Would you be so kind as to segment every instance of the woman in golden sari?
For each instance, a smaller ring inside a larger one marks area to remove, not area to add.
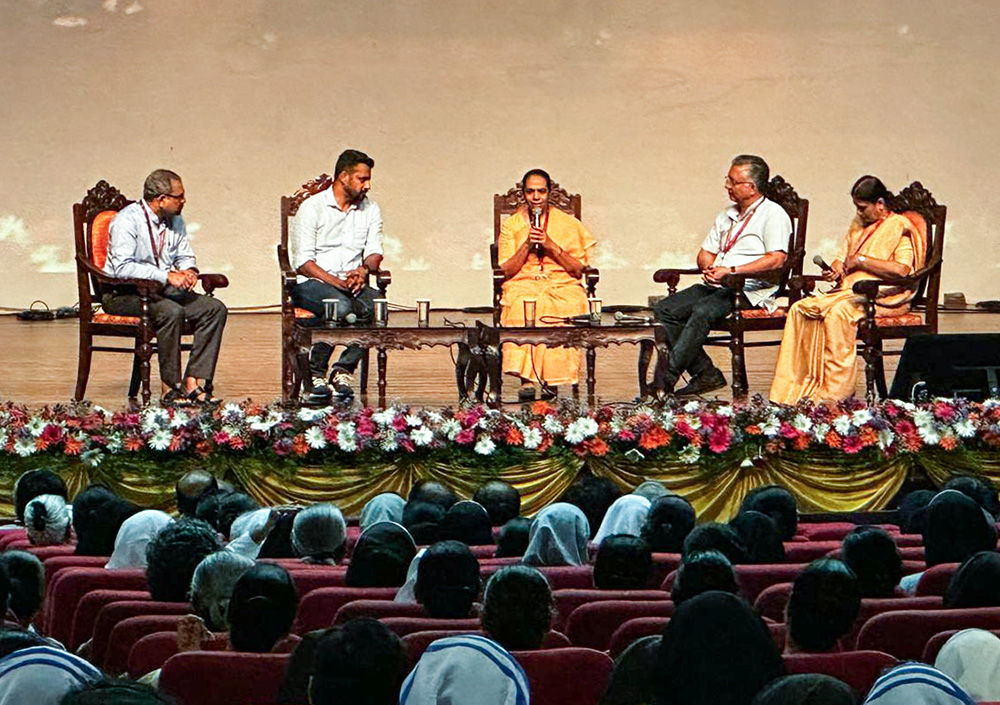
[[[590,252],[595,244],[594,238],[582,223],[557,208],[549,208],[550,176],[540,168],[525,173],[522,184],[526,205],[505,220],[501,227],[498,243],[498,260],[506,278],[501,301],[501,325],[515,327],[524,325],[524,300],[535,300],[535,325],[559,325],[545,321],[547,317],[563,318],[587,313],[587,297],[581,278],[590,260]],[[543,397],[554,396],[556,386],[576,383],[579,377],[580,350],[571,348],[505,344],[502,352],[504,373],[520,378],[519,401],[532,400],[535,396],[535,385],[541,385]]]
[[[769,398],[775,403],[794,404],[806,398],[818,401],[838,401],[848,397],[855,391],[857,323],[864,317],[863,297],[853,293],[852,286],[862,280],[906,276],[923,266],[926,252],[926,232],[924,222],[918,214],[900,214],[893,211],[893,196],[879,179],[873,176],[863,176],[852,187],[851,194],[857,213],[838,255],[823,277],[836,285],[830,292],[801,299],[789,309]],[[911,290],[889,290],[877,300],[879,304],[893,306],[892,315],[904,314],[909,308],[904,302],[914,294]]]

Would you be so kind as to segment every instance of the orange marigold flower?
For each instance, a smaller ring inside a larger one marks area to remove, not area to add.
[[[195,452],[198,456],[202,457],[206,457],[212,450],[212,444],[208,441],[203,439],[196,444],[195,448]]]
[[[955,449],[958,445],[958,438],[953,435],[947,435],[940,438],[939,445],[944,449],[950,451]]]
[[[292,445],[292,452],[297,455],[306,455],[309,451],[309,446],[303,434],[297,434],[293,440]]]
[[[79,455],[82,451],[84,443],[71,436],[67,436],[64,445],[64,452],[68,455]]]
[[[142,449],[144,445],[144,441],[140,436],[134,435],[130,435],[124,440],[123,446],[127,451],[136,452]]]
[[[40,436],[35,439],[35,443],[36,449],[41,450],[46,450],[49,446],[49,442],[44,436]]]
[[[605,456],[609,450],[607,443],[602,438],[596,437],[585,442],[590,453],[595,456]]]
[[[759,425],[755,424],[752,424],[746,427],[745,432],[749,435],[760,435],[762,431]]]
[[[865,426],[860,430],[859,435],[860,440],[863,446],[867,447],[878,443],[878,434],[872,427]]]
[[[831,430],[827,432],[827,433],[824,439],[826,443],[830,448],[834,448],[836,449],[842,447],[842,437],[835,431]]]
[[[554,408],[546,401],[542,400],[534,401],[531,407],[531,412],[533,415],[544,416]]]
[[[536,451],[538,454],[542,454],[546,452],[551,446],[553,441],[551,435],[545,434],[542,439]]]
[[[654,427],[641,435],[638,444],[641,448],[649,450],[655,449],[669,444],[672,439],[670,434],[661,427]]]
[[[809,447],[811,438],[806,434],[801,434],[795,438],[793,442],[793,448],[800,451],[805,450]]]
[[[182,439],[178,436],[174,436],[171,441],[167,449],[172,452],[176,452],[180,450],[182,445]]]
[[[506,434],[506,444],[514,446],[519,446],[523,444],[524,440],[522,432],[517,427],[511,427]]]

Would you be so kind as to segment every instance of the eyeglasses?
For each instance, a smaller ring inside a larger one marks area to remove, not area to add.
[[[161,197],[164,198],[170,198],[174,199],[178,201],[186,201],[186,194],[184,193],[177,195],[167,193],[169,194],[162,194]]]
[[[725,187],[732,187],[736,185],[743,184],[753,184],[756,182],[750,181],[733,181],[729,176],[725,176]]]

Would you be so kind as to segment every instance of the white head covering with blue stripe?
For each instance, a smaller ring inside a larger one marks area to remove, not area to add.
[[[527,678],[519,663],[500,645],[487,637],[476,635],[464,635],[439,639],[430,645],[403,684],[399,700],[399,705],[524,705],[529,705],[529,690]]]
[[[940,671],[927,665],[914,662],[908,662],[894,668],[883,675],[876,681],[865,700],[864,705],[872,704],[881,705],[975,705],[975,701],[952,679]]]
[[[605,538],[611,535],[624,534],[639,537],[650,509],[651,503],[649,499],[635,494],[628,494],[620,497],[610,506],[594,539],[595,544],[601,544]]]
[[[81,658],[62,650],[47,646],[38,646],[15,651],[0,661],[0,705],[57,705],[65,694],[77,686],[101,679],[103,674],[92,665]]]

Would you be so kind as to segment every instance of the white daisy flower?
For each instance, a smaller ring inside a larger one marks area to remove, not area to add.
[[[699,411],[701,406],[700,402],[692,400],[686,403],[683,407],[684,412],[691,414],[695,413]]]
[[[405,416],[405,421],[408,427],[413,428],[419,427],[423,425],[423,421],[418,415],[410,414]]]
[[[495,443],[486,435],[481,435],[474,447],[475,452],[482,455],[489,455],[493,453],[496,447]]]
[[[684,463],[689,464],[693,464],[697,463],[700,457],[700,447],[693,445],[687,445],[678,455],[679,460]]]
[[[878,433],[878,441],[880,449],[885,450],[891,447],[895,439],[895,434],[891,429],[885,428],[887,429],[881,429]]]
[[[163,451],[168,449],[172,440],[172,435],[170,431],[166,429],[157,429],[147,441],[147,446],[154,450]]]
[[[327,446],[327,441],[321,427],[314,427],[307,428],[304,434],[305,439],[310,448],[317,450],[321,450]]]
[[[174,429],[181,428],[187,424],[190,420],[190,417],[182,411],[178,410],[170,421],[169,426]]]
[[[396,410],[392,406],[381,411],[374,413],[371,418],[377,424],[383,426],[391,426],[396,416]]]
[[[536,450],[540,445],[543,438],[542,430],[535,427],[532,427],[524,429],[523,434],[524,439],[523,444],[523,448],[530,450]]]
[[[39,417],[33,416],[27,423],[25,427],[33,437],[39,437],[43,432],[48,423],[49,422]]]
[[[852,413],[852,421],[855,426],[860,428],[873,419],[873,416],[868,409],[860,409]]]
[[[224,405],[221,415],[222,419],[227,422],[232,423],[238,422],[245,417],[245,413],[238,404],[230,402]]]
[[[813,429],[813,437],[819,441],[824,441],[827,434],[830,430],[830,426],[825,423],[820,423],[815,425]]]
[[[337,425],[337,444],[340,449],[349,452],[354,452],[357,448],[355,426],[350,422],[343,422]]]
[[[460,423],[454,419],[445,419],[440,426],[440,431],[448,440],[453,441],[457,435],[461,432],[462,428]]]
[[[30,438],[21,438],[16,441],[14,445],[14,452],[21,457],[27,457],[33,455],[37,450],[33,439],[29,437]]]
[[[932,426],[934,423],[934,419],[933,412],[927,409],[916,409],[913,413],[913,422],[918,428],[923,427]]]
[[[953,425],[954,430],[957,436],[961,438],[970,438],[975,436],[976,432],[975,424],[970,419],[964,419],[957,422]]]
[[[557,417],[552,415],[547,415],[543,421],[542,425],[545,431],[552,435],[556,435],[562,433],[564,429],[563,425]]]
[[[715,413],[720,416],[727,417],[732,417],[734,414],[734,410],[732,406],[728,405],[725,405],[718,408]]]
[[[851,418],[845,415],[842,415],[835,418],[832,425],[834,429],[838,434],[843,435],[849,434],[852,428]]]
[[[434,438],[434,435],[432,430],[426,426],[420,426],[410,431],[410,437],[417,446],[426,446],[433,442]]]
[[[567,428],[565,434],[566,441],[572,444],[577,444],[597,433],[599,429],[597,422],[593,419],[588,417],[582,417],[571,422]]]
[[[804,414],[798,413],[793,418],[791,422],[792,427],[801,433],[809,433],[813,426],[812,420]]]
[[[935,445],[939,443],[941,436],[938,428],[933,424],[918,427],[918,433],[925,443],[929,445]]]
[[[380,440],[379,445],[382,450],[386,452],[392,452],[398,449],[399,445],[395,434],[389,434]]]

